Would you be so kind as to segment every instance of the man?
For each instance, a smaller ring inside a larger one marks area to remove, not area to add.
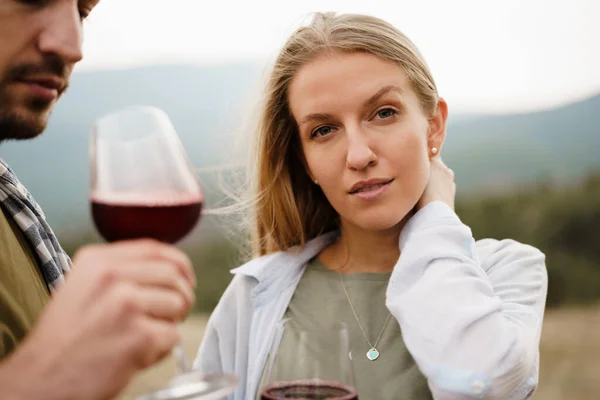
[[[176,248],[149,240],[123,242],[118,244],[90,246],[78,251],[72,264],[62,250],[33,200],[4,163],[0,162],[0,391],[2,399],[104,399],[116,396],[138,371],[164,358],[179,340],[177,325],[193,304],[194,277],[189,259]],[[0,0],[0,140],[34,138],[44,130],[52,108],[67,86],[73,67],[82,57],[82,22],[99,0]]]

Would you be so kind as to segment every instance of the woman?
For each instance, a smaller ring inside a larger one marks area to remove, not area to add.
[[[288,40],[275,63],[268,82],[250,177],[255,177],[252,226],[254,259],[239,268],[211,317],[194,366],[208,372],[234,372],[241,380],[233,399],[256,399],[277,322],[289,317],[300,323],[317,323],[326,328],[340,319],[348,326],[359,399],[456,399],[460,398],[523,399],[531,395],[537,384],[540,336],[547,286],[544,255],[534,248],[509,240],[475,240],[453,211],[455,192],[453,174],[439,158],[446,132],[447,104],[438,94],[432,75],[416,47],[394,27],[376,18],[354,15],[317,14],[309,26],[300,28]]]

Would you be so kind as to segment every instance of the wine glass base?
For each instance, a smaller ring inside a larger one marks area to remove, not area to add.
[[[214,400],[220,399],[233,392],[237,384],[237,377],[225,374],[205,375],[197,371],[191,371],[186,373],[178,375],[168,382],[166,386],[153,392],[142,395],[136,398],[136,400]]]

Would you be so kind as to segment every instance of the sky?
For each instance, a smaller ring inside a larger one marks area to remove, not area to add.
[[[79,71],[111,68],[126,68],[157,64],[216,64],[253,61],[268,66],[291,32],[309,19],[310,12],[323,11],[363,13],[386,19],[406,34],[419,47],[431,68],[441,94],[455,110],[481,112],[524,112],[554,107],[600,93],[600,0],[328,0],[232,0],[226,1],[184,0],[101,0],[85,25],[84,60],[78,67]]]

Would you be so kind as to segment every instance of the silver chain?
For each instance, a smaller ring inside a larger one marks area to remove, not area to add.
[[[343,289],[355,318],[361,331],[362,331],[364,337],[371,347],[371,349],[376,349],[377,346],[384,332],[386,326],[391,316],[391,312],[388,316],[376,341],[374,345],[370,342],[367,335],[360,322],[345,285],[342,274],[338,272]]]

